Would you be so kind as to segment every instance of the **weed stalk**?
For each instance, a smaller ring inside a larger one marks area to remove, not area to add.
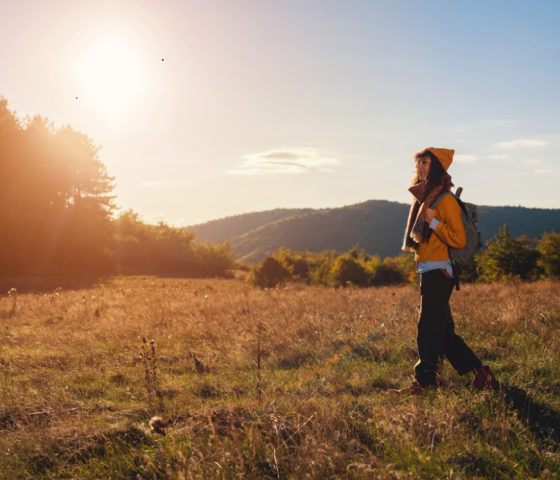
[[[260,339],[258,340],[257,349],[257,394],[260,399],[262,395],[261,373],[261,362],[260,343]]]

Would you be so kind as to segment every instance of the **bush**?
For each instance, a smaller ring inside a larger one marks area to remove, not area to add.
[[[290,272],[273,257],[270,256],[265,258],[261,264],[254,267],[248,275],[248,282],[252,287],[269,288],[273,288],[280,284],[283,284],[290,279]]]
[[[560,233],[549,232],[551,233],[544,233],[538,244],[537,249],[541,256],[539,259],[538,263],[546,276],[553,277],[560,277]]]
[[[458,266],[459,276],[461,282],[470,283],[474,283],[479,279],[480,275],[479,273],[480,265],[486,252],[476,253],[472,260],[466,265],[462,266]]]
[[[395,258],[387,258],[380,264],[376,270],[372,280],[373,285],[379,286],[392,285],[402,283],[405,279],[402,262]]]
[[[369,283],[370,277],[364,266],[356,259],[349,255],[343,255],[345,256],[338,257],[330,273],[331,282],[335,286],[346,286],[348,282],[355,285],[361,286],[365,286]]]
[[[486,280],[496,280],[515,277],[522,279],[527,279],[536,276],[537,262],[540,256],[540,252],[534,248],[530,248],[531,242],[530,240],[523,238],[514,239],[505,225],[493,239],[487,242],[488,250],[480,257],[482,278]]]
[[[210,242],[206,241],[202,243],[194,244],[195,250],[195,257],[198,263],[200,269],[205,276],[222,276],[227,270],[231,269],[235,266],[234,255],[231,249],[230,242],[226,241],[214,244]]]
[[[136,213],[129,210],[122,213],[113,223],[114,260],[115,268],[118,273],[189,275],[196,276],[224,276],[228,270],[234,267],[233,253],[229,242],[214,244],[207,242],[197,244],[194,240],[194,233],[178,228],[173,228],[162,222],[157,225],[151,225],[144,223]]]
[[[300,279],[304,280],[308,279],[310,270],[308,262],[301,253],[296,253],[292,252],[288,249],[281,248],[272,255],[277,261],[289,271],[292,279],[296,280]]]
[[[320,285],[332,285],[331,273],[339,254],[332,252],[324,252],[321,254],[314,257],[312,262],[310,276],[312,283]]]

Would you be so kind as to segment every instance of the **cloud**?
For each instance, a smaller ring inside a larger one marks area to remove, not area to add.
[[[513,141],[505,142],[501,142],[494,144],[495,147],[502,148],[517,148],[521,147],[524,148],[543,147],[549,144],[549,142],[541,141],[539,140],[523,139]]]
[[[550,173],[556,171],[553,169],[537,169],[536,168],[535,173],[539,174]]]
[[[545,160],[539,159],[529,159],[524,163],[536,165],[539,164],[545,163]]]
[[[509,158],[507,155],[489,155],[488,158],[494,160],[505,160]]]
[[[337,159],[322,156],[317,150],[307,148],[303,149],[275,150],[256,154],[251,154],[243,156],[244,162],[228,171],[232,174],[250,174],[254,175],[267,174],[299,173],[318,172],[328,172],[332,171],[328,167],[341,163]]]
[[[473,163],[477,161],[478,160],[478,156],[468,155],[455,155],[454,158],[458,163]]]

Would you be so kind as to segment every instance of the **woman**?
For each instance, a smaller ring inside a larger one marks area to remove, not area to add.
[[[461,376],[473,370],[475,376],[471,386],[479,390],[486,388],[494,388],[499,385],[489,367],[484,365],[459,335],[455,333],[449,302],[457,278],[457,274],[449,257],[449,247],[460,249],[466,246],[466,236],[461,217],[461,208],[453,195],[444,196],[433,211],[430,206],[439,195],[449,191],[453,185],[447,171],[452,162],[454,150],[430,147],[416,154],[416,175],[409,190],[414,198],[409,215],[403,250],[415,252],[417,270],[421,275],[421,308],[417,339],[419,359],[415,366],[415,380],[407,387],[400,390],[389,390],[390,394],[426,395],[430,386],[438,387],[444,355]]]

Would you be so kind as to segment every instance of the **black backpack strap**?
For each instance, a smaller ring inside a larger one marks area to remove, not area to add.
[[[457,267],[456,263],[452,260],[450,258],[450,261],[454,278],[454,284],[457,291],[461,290],[460,289],[459,269]]]

